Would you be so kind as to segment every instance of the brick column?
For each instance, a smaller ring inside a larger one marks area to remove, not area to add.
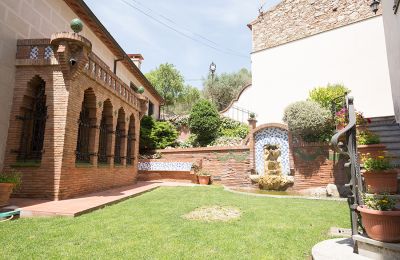
[[[117,123],[117,117],[115,112],[114,115],[114,116],[110,118],[107,119],[107,125],[108,127],[107,128],[109,132],[107,135],[107,156],[108,156],[107,160],[108,164],[112,167],[114,167],[114,160],[115,150],[114,152],[115,146],[115,131]]]
[[[255,145],[254,136],[254,132],[256,128],[257,120],[253,118],[249,118],[248,121],[250,128],[250,135],[249,142],[250,154],[249,158],[250,164],[250,168],[251,170],[255,170]]]

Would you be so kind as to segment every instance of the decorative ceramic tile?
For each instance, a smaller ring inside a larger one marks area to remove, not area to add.
[[[138,169],[141,171],[191,171],[193,163],[191,162],[139,162],[138,165]]]
[[[39,50],[37,46],[34,46],[31,50],[30,55],[30,59],[36,60],[37,58],[38,60],[39,54]]]
[[[282,167],[282,173],[289,176],[290,170],[289,150],[288,131],[278,128],[267,128],[259,131],[255,134],[255,158],[256,172],[261,175],[264,175],[264,145],[278,145],[281,151],[281,157],[280,159]]]
[[[53,55],[53,50],[51,46],[47,46],[45,49],[44,58],[46,59],[50,59]]]

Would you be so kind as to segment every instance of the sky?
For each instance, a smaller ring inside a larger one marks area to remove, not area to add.
[[[243,67],[249,69],[251,65],[250,56],[252,42],[251,37],[251,31],[246,25],[257,17],[260,6],[265,10],[281,1],[280,0],[169,0],[84,0],[103,24],[127,53],[139,53],[143,55],[144,59],[141,70],[146,73],[156,68],[161,63],[172,63],[183,74],[186,83],[202,89],[202,78],[207,76],[211,61],[216,64],[218,73],[239,71]]]

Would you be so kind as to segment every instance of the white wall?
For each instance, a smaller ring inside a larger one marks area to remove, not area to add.
[[[258,114],[258,124],[282,121],[284,108],[292,102],[306,99],[310,90],[317,86],[325,86],[329,83],[341,83],[350,88],[355,99],[356,109],[364,113],[366,117],[394,115],[391,95],[389,75],[382,18],[379,16],[368,20],[269,49],[252,54],[252,68],[253,86],[246,90],[235,105],[253,111]]]
[[[383,8],[383,19],[385,31],[386,39],[386,44],[388,56],[388,60],[389,66],[392,89],[393,103],[397,122],[400,123],[400,11],[395,15],[392,8],[393,6],[393,0],[385,0],[382,2]]]

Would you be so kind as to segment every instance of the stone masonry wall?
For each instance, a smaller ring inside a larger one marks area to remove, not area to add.
[[[182,149],[158,150],[162,155],[163,160],[178,161],[181,159],[202,159],[202,169],[211,173],[213,177],[214,183],[217,183],[228,186],[245,187],[252,185],[249,176],[250,170],[249,147],[245,146],[240,147],[218,147],[196,148]]]
[[[253,52],[274,47],[330,30],[344,26],[376,16],[370,9],[370,0],[284,0],[272,9],[261,14],[256,20],[251,23],[253,39]],[[382,15],[380,9],[376,15]]]

